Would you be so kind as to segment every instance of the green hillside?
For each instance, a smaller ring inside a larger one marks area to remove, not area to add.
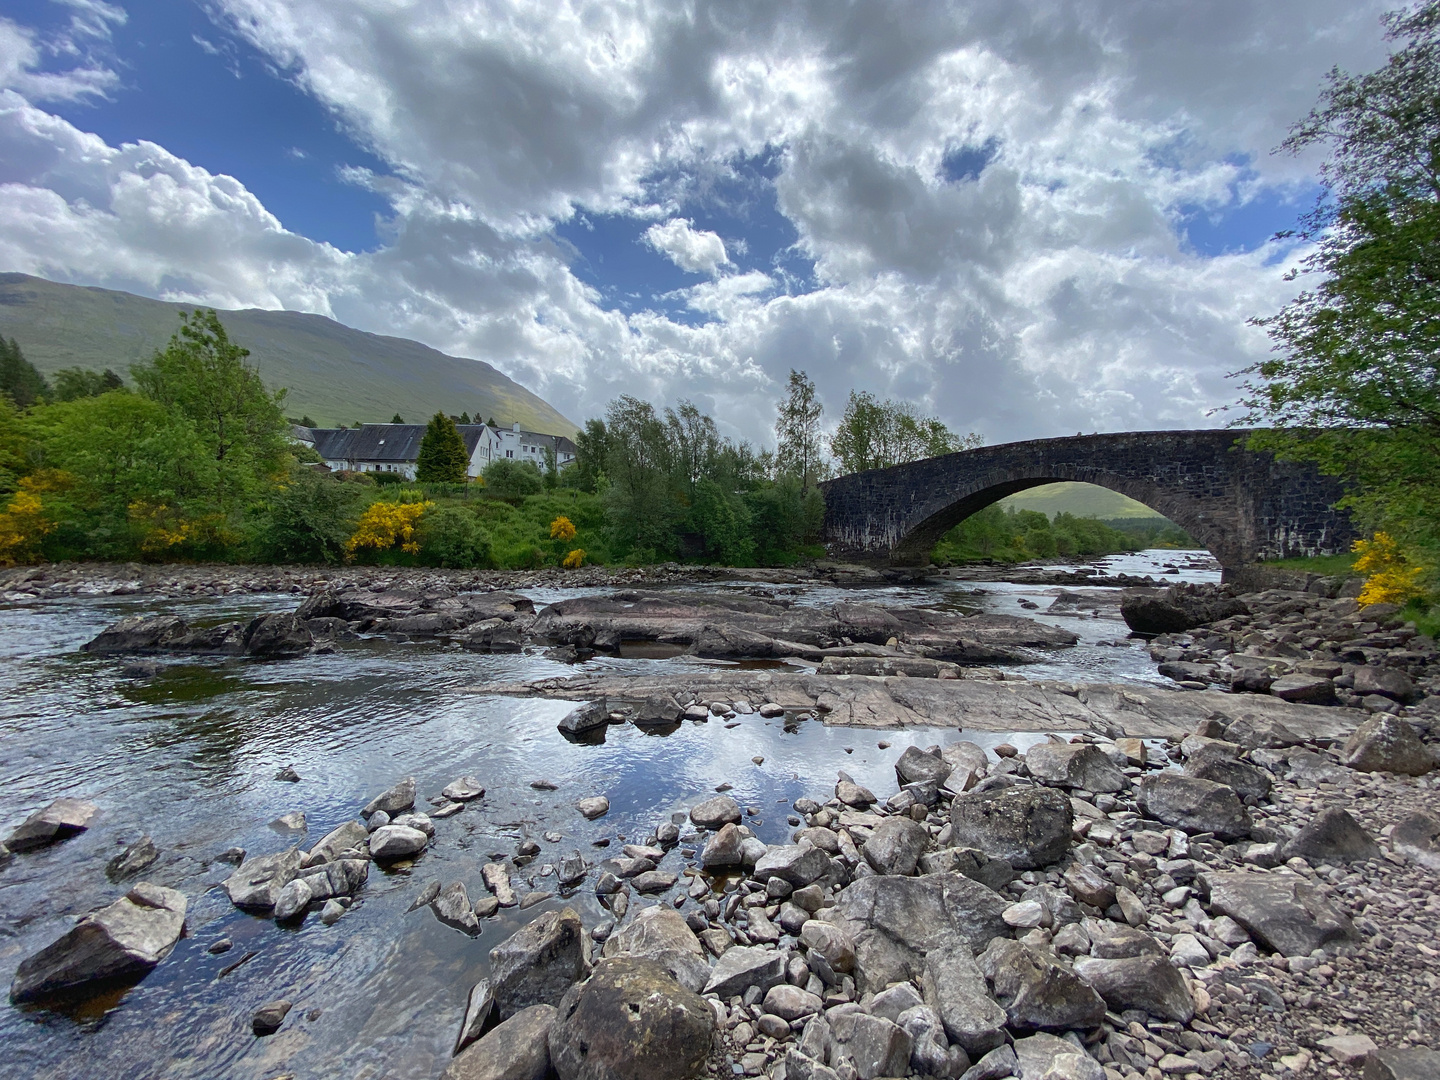
[[[1128,518],[1161,518],[1160,514],[1144,504],[1108,489],[1089,484],[1074,482],[1062,482],[1033,488],[1004,499],[1000,504],[1003,508],[1038,511],[1052,517],[1057,513],[1069,513],[1078,517],[1092,517],[1104,520]]]
[[[578,426],[540,398],[483,361],[452,357],[411,340],[366,333],[314,314],[248,309],[220,312],[231,338],[250,350],[252,360],[269,386],[289,388],[285,409],[292,417],[307,414],[323,425],[387,421],[397,412],[410,422],[422,422],[438,410],[468,413],[543,433],[572,435]],[[47,375],[64,367],[109,368],[128,378],[129,365],[149,357],[179,327],[177,313],[195,305],[162,302],[118,291],[56,283],[24,274],[0,273],[0,336],[17,339],[26,357]]]

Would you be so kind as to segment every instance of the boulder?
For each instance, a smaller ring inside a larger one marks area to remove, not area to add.
[[[12,832],[5,842],[5,846],[12,852],[33,850],[84,832],[99,808],[95,805],[82,800],[65,797],[55,800],[42,809],[34,813]]]
[[[954,768],[939,754],[930,754],[912,745],[906,748],[896,761],[895,770],[899,784],[904,785],[917,782],[932,781],[938,785],[944,782]]]
[[[243,910],[267,914],[273,909],[283,890],[298,873],[302,857],[298,847],[292,847],[283,852],[245,859],[235,871],[221,883],[234,906]]]
[[[1352,768],[1364,772],[1388,772],[1416,776],[1429,772],[1435,765],[1435,755],[1420,739],[1412,726],[1400,718],[1378,712],[1362,722],[1345,742],[1341,757],[1342,762]]]
[[[931,951],[925,958],[922,981],[924,1000],[940,1017],[946,1036],[973,1057],[977,1058],[1004,1043],[1007,1014],[990,996],[986,981],[968,946],[957,944]]]
[[[440,795],[453,802],[466,802],[481,798],[485,795],[485,788],[476,778],[468,776],[463,776],[452,782],[443,789]]]
[[[1352,939],[1356,934],[1349,918],[1303,878],[1285,869],[1264,873],[1239,871],[1221,872],[1205,875],[1212,909],[1232,918],[1265,946],[1285,956],[1305,956],[1332,941]]]
[[[701,853],[701,865],[707,869],[721,869],[741,866],[743,861],[742,854],[742,846],[744,838],[735,824],[726,823],[706,841]]]
[[[1014,869],[1025,870],[1042,868],[1059,860],[1070,847],[1073,813],[1069,799],[1058,791],[1033,787],[1012,787],[967,794],[954,799],[951,806],[952,845],[977,849],[990,858],[1005,859]]]
[[[257,658],[286,658],[302,655],[310,651],[314,644],[313,632],[293,613],[274,613],[260,616],[251,621],[243,632],[243,647],[246,654]]]
[[[995,999],[1005,1010],[1009,1026],[1024,1029],[1048,1029],[1087,1028],[1098,1025],[1104,1018],[1106,1004],[1093,988],[1070,967],[1047,950],[1032,947],[1011,939],[996,938],[978,959],[978,965],[993,988]]]
[[[1092,956],[1108,959],[1117,959],[1148,955],[1162,956],[1165,952],[1159,942],[1150,934],[1124,924],[1103,919],[1085,918],[1082,924],[1091,943],[1090,952]]]
[[[1036,781],[1047,785],[1086,790],[1099,793],[1109,793],[1129,790],[1129,779],[1098,747],[1088,743],[1056,743],[1048,741],[1034,745],[1025,756],[1027,770]]]
[[[799,939],[809,952],[817,954],[824,959],[833,971],[847,974],[853,970],[856,957],[854,940],[844,928],[824,921],[810,919],[801,924]]]
[[[391,861],[411,856],[423,851],[429,841],[427,835],[421,830],[402,825],[385,825],[370,835],[369,844],[370,856],[378,862]]]
[[[1393,851],[1412,863],[1432,871],[1440,872],[1440,816],[1420,811],[1409,815],[1395,824],[1390,836],[1390,845]]]
[[[818,1013],[823,1009],[823,1002],[820,997],[797,986],[781,983],[771,988],[766,994],[763,1000],[764,1011],[790,1022]]]
[[[557,726],[560,733],[568,735],[578,735],[594,729],[607,726],[609,722],[609,709],[605,697],[583,704],[566,714],[559,722]]]
[[[490,951],[490,980],[499,1017],[506,1019],[535,1004],[557,1004],[573,984],[583,976],[587,962],[587,938],[579,916],[570,906],[558,911],[547,912],[517,931]]]
[[[1211,832],[1225,839],[1236,839],[1248,836],[1252,827],[1250,815],[1234,790],[1222,784],[1173,772],[1163,772],[1146,776],[1141,782],[1138,800],[1139,808],[1146,816],[1189,833]]]
[[[1014,1041],[1013,1054],[1021,1077],[1045,1080],[1104,1080],[1106,1073],[1102,1066],[1073,1042],[1043,1032]]]
[[[914,1040],[907,1031],[887,1019],[856,1010],[841,1013],[835,1016],[832,1023],[833,1050],[831,1059],[838,1063],[848,1059],[860,1080],[875,1080],[882,1077],[899,1077],[907,1075]]]
[[[995,936],[1010,933],[1001,915],[1008,901],[982,885],[959,874],[947,873],[920,877],[876,876],[862,878],[841,891],[834,907],[822,911],[826,920],[844,928],[855,945],[855,974],[860,993],[877,992],[896,982],[920,978],[926,954],[935,949],[958,945],[981,949]]]
[[[913,1042],[910,1064],[911,1071],[917,1075],[941,1078],[958,1078],[968,1069],[970,1058],[960,1046],[950,1046],[940,1016],[923,1003],[904,1010],[893,1021],[911,1036]]]
[[[921,872],[925,874],[955,872],[977,881],[993,890],[998,891],[1010,883],[1015,875],[1013,866],[1005,859],[992,857],[974,848],[954,847],[922,855],[920,861]]]
[[[1424,1048],[1380,1048],[1369,1056],[1365,1063],[1363,1080],[1436,1080],[1440,1075],[1440,1051]]]
[[[1195,1005],[1180,973],[1167,958],[1152,954],[1119,959],[1083,957],[1074,960],[1074,970],[1102,997],[1112,1010],[1118,1013],[1128,1009],[1140,1009],[1160,1018],[1186,1024],[1194,1017]]]
[[[58,939],[20,963],[10,989],[11,1002],[20,1003],[73,991],[94,984],[134,978],[145,974],[170,954],[183,931],[187,901],[181,892],[140,881],[119,900],[84,918]]]
[[[610,937],[604,947],[604,956],[628,956],[655,962],[681,985],[694,992],[700,992],[710,979],[711,971],[702,946],[682,915],[669,906],[655,906],[639,909],[633,920]]]
[[[1283,857],[1287,859],[1298,856],[1314,863],[1324,862],[1345,863],[1380,858],[1381,852],[1375,841],[1347,811],[1333,806],[1314,816],[1283,847]]]
[[[462,1051],[449,1065],[441,1076],[441,1080],[544,1080],[550,1073],[551,1062],[548,1041],[557,1013],[554,1006],[540,1004],[525,1009],[501,1023]]]
[[[695,805],[690,811],[690,821],[699,828],[718,829],[727,824],[738,824],[741,820],[741,811],[737,802],[729,795],[719,795]]]
[[[1368,665],[1364,665],[1356,668],[1353,674],[1353,692],[1358,696],[1379,695],[1404,704],[1409,704],[1415,700],[1417,693],[1413,680],[1403,672],[1390,668]]]
[[[306,861],[311,864],[333,860],[339,857],[343,852],[356,849],[362,849],[368,838],[369,834],[364,824],[358,820],[351,820],[331,831],[315,843],[308,854]]]
[[[1331,704],[1335,697],[1335,689],[1333,681],[1329,678],[1316,675],[1296,673],[1283,676],[1272,681],[1267,690],[1271,695],[1290,702],[1321,705]]]
[[[600,796],[593,796],[580,799],[576,804],[577,810],[588,820],[595,820],[607,814],[609,809],[608,797]]]
[[[766,881],[776,877],[795,888],[803,888],[823,877],[830,870],[831,858],[819,847],[800,845],[780,845],[767,848],[763,856],[756,861],[751,875],[757,880]]]
[[[489,1024],[494,1008],[494,999],[488,979],[481,979],[472,987],[467,999],[466,1009],[452,1054],[457,1055],[468,1046],[479,1039]]]
[[[431,903],[431,908],[438,920],[446,925],[470,935],[474,935],[480,932],[479,922],[475,914],[464,883],[457,880],[443,889]]]
[[[915,872],[919,858],[929,844],[929,835],[924,826],[909,817],[897,816],[884,819],[863,846],[864,858],[878,874],[908,876]],[[828,869],[828,857],[825,861]]]
[[[159,858],[160,852],[147,834],[128,846],[121,852],[107,862],[105,869],[106,877],[114,883],[133,876],[152,864]]]
[[[640,726],[659,726],[677,723],[683,712],[673,694],[665,692],[649,695],[636,711],[635,723]]]
[[[1267,797],[1273,785],[1270,777],[1265,771],[1222,752],[1213,751],[1209,747],[1189,757],[1184,766],[1184,775],[1224,785],[1230,788],[1242,799],[1251,798],[1258,800]]]
[[[94,638],[81,646],[83,651],[99,654],[164,651],[171,642],[183,636],[188,626],[180,617],[172,615],[144,616],[137,615],[123,618],[105,628]]]
[[[785,979],[785,958],[780,952],[752,947],[733,947],[725,951],[719,958],[703,990],[704,994],[717,994],[722,1000],[744,993],[749,987],[758,986],[762,994]]]
[[[570,988],[562,1000],[548,1038],[551,1061],[560,1080],[689,1080],[703,1072],[717,1017],[706,1000],[675,982],[659,964],[633,957],[602,959],[587,982]]]
[[[263,1004],[252,1015],[251,1024],[252,1032],[258,1037],[266,1037],[277,1032],[293,1007],[291,1000],[277,999]]]
[[[381,810],[392,817],[413,807],[415,799],[415,781],[412,776],[403,779],[386,791],[372,799],[361,811],[362,816],[367,818]]]
[[[1162,590],[1127,590],[1121,595],[1120,614],[1132,631],[1143,634],[1181,633],[1207,623],[1249,613],[1248,607],[1240,600],[1219,596],[1184,585]]]

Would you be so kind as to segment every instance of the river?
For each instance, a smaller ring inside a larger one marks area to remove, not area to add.
[[[470,986],[486,972],[488,950],[519,926],[550,908],[572,904],[590,927],[606,916],[593,897],[593,871],[572,896],[486,920],[474,939],[440,923],[429,910],[405,911],[426,881],[465,881],[472,900],[484,894],[479,867],[531,838],[542,853],[517,876],[517,889],[558,889],[540,870],[576,848],[593,864],[607,854],[595,841],[642,842],[657,826],[727,783],[740,804],[757,810],[746,822],[768,844],[787,839],[789,804],[802,795],[827,798],[840,768],[884,797],[895,789],[893,762],[904,746],[952,741],[954,730],[923,729],[879,733],[742,716],[734,723],[685,724],[664,737],[612,726],[601,745],[569,744],[555,729],[568,703],[485,695],[483,684],[574,673],[574,667],[541,654],[483,655],[441,645],[362,638],[334,654],[277,662],[175,659],[151,680],[125,677],[121,660],[84,655],[79,646],[121,615],[164,611],[211,623],[295,608],[295,596],[183,601],[138,597],[0,606],[0,823],[6,831],[58,795],[84,797],[102,808],[87,833],[0,866],[0,976],[7,985],[20,961],[123,892],[105,878],[104,865],[124,845],[148,833],[163,854],[140,878],[179,889],[188,896],[187,932],[170,957],[138,984],[64,1009],[0,1007],[0,1076],[30,1078],[391,1078],[436,1078],[448,1061]],[[215,856],[235,845],[257,855],[311,842],[356,814],[372,796],[407,774],[417,779],[417,809],[455,777],[474,775],[488,788],[484,799],[437,825],[436,840],[410,868],[388,873],[375,866],[351,911],[329,928],[312,915],[296,930],[238,912],[217,885],[234,869]],[[1060,588],[947,579],[930,585],[887,588],[803,588],[796,602],[867,601],[1026,615],[1079,633],[1080,643],[1024,670],[1030,677],[1162,683],[1143,644],[1130,638],[1113,602],[1079,614],[1047,613]],[[1218,581],[1218,569],[1204,552],[1151,551],[1099,561],[1096,573],[1171,573],[1165,580]],[[613,672],[713,670],[714,662],[629,655],[589,661]],[[255,1007],[282,996],[296,1005],[279,1034],[258,1040],[248,1026]],[[576,800],[597,793],[611,800],[608,815],[589,823],[573,808]],[[266,824],[295,809],[306,814],[308,833],[282,834]],[[966,733],[981,745],[1029,745],[1037,736]],[[576,593],[549,588],[526,592],[538,606]],[[1080,596],[1114,597],[1114,589],[1069,588]],[[284,765],[300,773],[299,784],[273,779]],[[678,873],[682,856],[672,850],[661,867]],[[223,937],[234,946],[219,956],[206,950]]]

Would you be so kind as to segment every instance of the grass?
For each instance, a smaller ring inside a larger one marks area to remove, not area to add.
[[[1261,564],[1267,567],[1291,571],[1315,573],[1328,576],[1354,576],[1353,564],[1355,555],[1346,554],[1267,561]]]

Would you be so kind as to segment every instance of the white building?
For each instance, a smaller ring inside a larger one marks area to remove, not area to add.
[[[396,473],[408,480],[414,480],[420,445],[427,425],[407,424],[366,424],[358,428],[321,429],[292,426],[294,441],[313,448],[332,470],[339,471]],[[470,458],[467,472],[472,479],[480,475],[486,466],[496,459],[529,460],[543,471],[546,466],[545,447],[554,448],[557,468],[574,461],[576,448],[571,440],[564,437],[521,431],[517,423],[510,429],[496,429],[484,424],[456,425]]]

